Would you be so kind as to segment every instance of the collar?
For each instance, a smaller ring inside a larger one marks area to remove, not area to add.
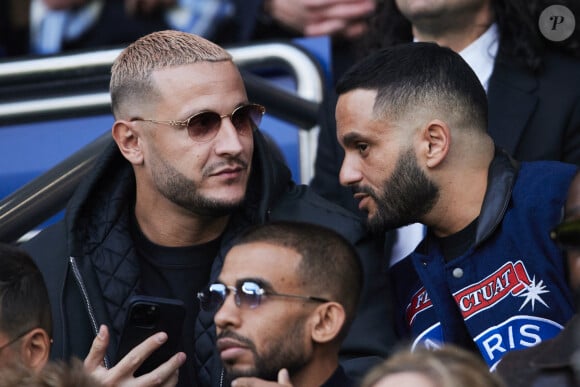
[[[493,23],[481,36],[466,47],[459,53],[462,57],[470,66],[477,76],[480,82],[486,91],[487,93],[489,81],[494,67],[495,59],[497,55],[499,43],[499,36],[497,24]]]
[[[495,154],[488,171],[487,187],[479,217],[478,225],[476,233],[475,246],[485,241],[494,231],[501,222],[504,216],[510,201],[520,164],[502,149],[496,147]]]

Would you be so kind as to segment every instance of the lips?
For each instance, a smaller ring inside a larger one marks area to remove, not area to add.
[[[358,206],[359,209],[362,210],[366,207],[365,206],[366,199],[370,197],[370,195],[360,192],[358,192],[353,194],[354,199],[359,201]]]
[[[240,356],[244,352],[249,349],[246,345],[237,340],[230,338],[221,338],[223,339],[218,339],[217,344],[218,351],[220,352],[220,356],[224,362],[231,360]]]
[[[214,172],[212,172],[210,176],[214,176],[227,175],[236,174],[240,173],[243,169],[242,167],[230,167],[222,169]]]

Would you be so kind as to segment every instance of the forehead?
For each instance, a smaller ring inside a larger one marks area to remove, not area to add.
[[[395,120],[390,120],[383,114],[379,117],[374,111],[375,98],[377,94],[377,90],[355,89],[339,96],[336,108],[337,138],[340,144],[346,147],[354,146],[359,141],[375,143],[379,143],[388,140],[392,140],[397,133],[391,130],[399,126]]]
[[[200,100],[211,100],[214,102],[226,102],[231,100],[238,102],[247,100],[245,87],[239,71],[233,62],[229,61],[221,61],[219,62],[202,62],[165,68],[153,71],[151,75],[152,81],[163,98],[168,101],[174,101],[179,100],[183,103],[182,99],[190,99],[193,97]]]
[[[349,122],[359,120],[367,120],[374,117],[373,110],[375,101],[377,94],[377,90],[359,89],[355,89],[340,95],[337,102],[336,111],[337,125],[339,122]]]
[[[264,242],[253,242],[251,243],[234,246],[228,253],[219,278],[226,283],[232,283],[241,278],[262,278],[268,280],[275,286],[284,283],[296,281],[296,274],[301,258],[300,254],[293,249]]]

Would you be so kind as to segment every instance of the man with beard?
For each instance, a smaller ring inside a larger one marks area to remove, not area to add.
[[[337,138],[346,153],[340,171],[341,184],[351,187],[362,211],[366,211],[369,225],[378,233],[418,221],[427,227],[427,235],[411,255],[389,269],[394,286],[397,327],[400,334],[413,340],[413,345],[437,346],[441,343],[452,343],[478,352],[492,368],[507,351],[531,346],[556,335],[573,314],[572,298],[566,281],[565,258],[549,237],[550,230],[558,223],[568,187],[576,170],[575,166],[554,161],[518,163],[494,143],[487,132],[487,102],[483,87],[467,63],[456,52],[433,43],[411,43],[380,50],[351,68],[337,84],[338,101],[336,109]]]
[[[343,237],[327,228],[301,222],[274,222],[248,230],[228,253],[217,281],[199,295],[202,309],[216,312],[214,319],[217,331],[217,348],[224,366],[227,385],[235,379],[235,386],[259,385],[265,380],[298,387],[315,386],[354,386],[354,382],[346,376],[338,360],[338,351],[354,317],[362,283],[362,274],[357,253]]]
[[[220,378],[219,358],[214,355],[215,333],[212,314],[201,311],[194,295],[216,279],[233,239],[249,226],[282,219],[297,220],[325,225],[340,233],[354,245],[361,257],[365,281],[357,317],[341,351],[347,372],[358,376],[389,352],[395,334],[383,322],[390,317],[386,279],[382,272],[381,246],[372,239],[357,218],[292,181],[289,170],[271,151],[258,127],[265,108],[248,100],[242,77],[226,50],[198,36],[175,31],[159,31],[141,38],[123,50],[113,64],[110,85],[113,114],[112,141],[70,200],[64,220],[45,230],[25,245],[41,269],[49,287],[55,327],[53,358],[86,357],[94,336],[109,340],[105,361],[108,367],[114,361],[128,308],[133,296],[144,295],[182,300],[186,308],[182,349],[188,357],[178,376],[180,386],[208,386]],[[108,326],[99,332],[100,324]]]
[[[511,352],[505,356],[497,367],[497,371],[504,379],[509,387],[526,386],[547,386],[576,387],[580,385],[580,315],[577,308],[577,312],[562,331],[554,338],[529,349]],[[580,173],[578,173],[573,180],[569,190],[564,210],[564,220],[552,231],[551,236],[557,244],[567,252],[570,285],[574,291],[576,308],[580,307]]]
[[[556,160],[580,165],[580,89],[576,85],[580,84],[580,27],[573,35],[562,41],[553,41],[541,33],[540,23],[552,17],[550,13],[540,16],[553,1],[532,0],[385,0],[378,3],[363,44],[359,59],[378,49],[412,41],[437,43],[452,49],[463,57],[477,75],[488,96],[489,133],[496,143],[519,161]],[[336,140],[334,116],[335,96],[331,94],[319,134],[314,175],[310,185],[319,194],[350,209],[357,209],[349,191],[340,186],[338,176],[343,153]],[[388,234],[396,236],[396,242],[391,253],[393,262],[405,257],[417,244],[423,236],[423,229],[414,224]],[[561,0],[556,3],[567,7],[577,18],[580,14],[580,1]]]

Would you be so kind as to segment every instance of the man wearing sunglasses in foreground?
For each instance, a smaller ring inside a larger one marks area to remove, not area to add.
[[[325,225],[337,231],[354,245],[362,259],[365,281],[357,317],[341,351],[347,371],[359,375],[388,352],[392,338],[389,322],[385,277],[381,271],[381,247],[368,237],[362,224],[347,212],[310,192],[307,187],[294,184],[287,167],[271,152],[258,128],[265,108],[249,101],[239,72],[228,53],[219,46],[194,35],[173,31],[161,31],[143,37],[125,49],[113,64],[110,86],[114,123],[112,133],[115,143],[108,147],[70,200],[64,220],[39,234],[25,245],[43,272],[50,292],[55,326],[53,353],[54,358],[85,357],[102,323],[108,326],[100,334],[109,341],[104,364],[108,367],[114,365],[119,340],[132,296],[145,295],[182,300],[186,308],[182,343],[187,359],[179,374],[179,386],[208,386],[219,381],[219,358],[214,356],[215,334],[212,313],[200,312],[196,294],[216,279],[233,239],[249,226],[279,219],[297,220]]]
[[[226,256],[223,268],[217,280],[199,295],[201,309],[216,313],[214,319],[217,331],[217,348],[225,369],[224,376],[225,385],[246,386],[274,385],[266,380],[296,387],[323,386],[349,387],[355,385],[339,365],[338,355],[341,343],[347,333],[355,314],[362,283],[362,274],[357,253],[343,237],[329,229],[311,224],[295,222],[273,222],[252,229],[243,235]]]
[[[569,189],[564,212],[564,220],[551,233],[552,239],[562,248],[566,251],[568,264],[570,285],[574,292],[576,309],[576,313],[557,336],[550,340],[543,342],[532,348],[508,353],[499,364],[497,370],[510,387],[544,386],[575,387],[580,385],[580,315],[578,311],[580,304],[580,173],[577,173]]]

